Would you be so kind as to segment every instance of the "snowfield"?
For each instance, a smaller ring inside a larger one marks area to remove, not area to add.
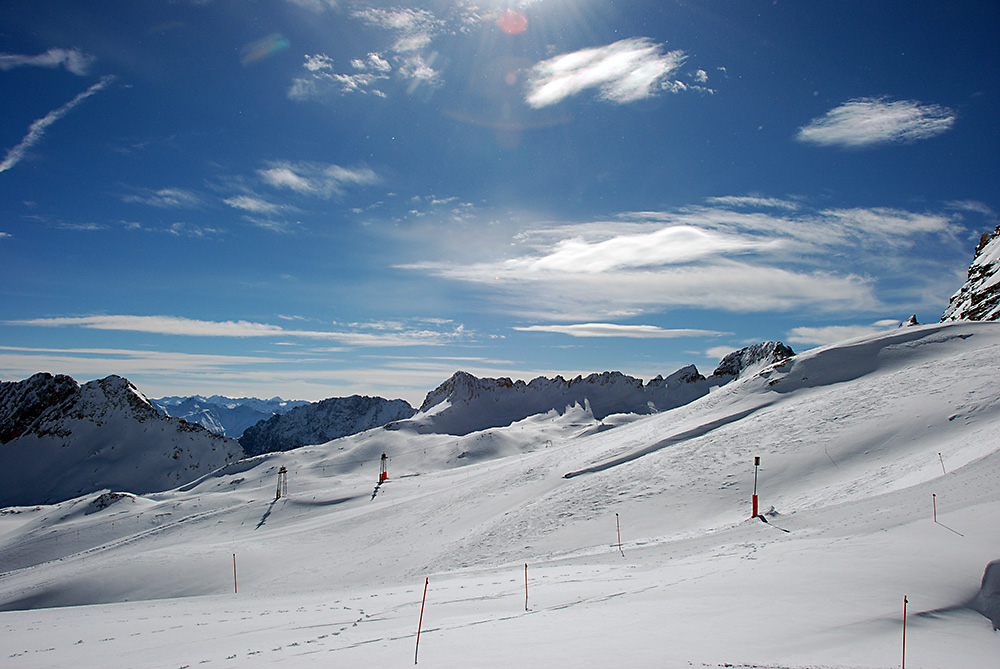
[[[95,494],[48,506],[12,507],[0,511],[0,660],[4,667],[384,667],[555,666],[865,668],[901,666],[904,595],[907,599],[906,667],[990,668],[1000,667],[1000,631],[973,606],[986,565],[1000,556],[1000,323],[955,322],[899,329],[801,353],[786,362],[754,370],[685,406],[648,416],[617,415],[598,420],[580,406],[461,436],[427,433],[405,424],[231,464],[186,486],[152,495]],[[761,457],[757,485],[763,518],[750,518],[755,456]],[[288,493],[275,500],[278,469],[288,468]],[[389,480],[376,488],[381,453],[387,453]],[[418,648],[416,638],[425,582],[428,587]]]

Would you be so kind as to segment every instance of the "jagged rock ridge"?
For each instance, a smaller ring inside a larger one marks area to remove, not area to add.
[[[132,384],[120,376],[111,376],[81,385],[68,376],[40,373],[20,382],[0,382],[0,424],[3,428],[0,450],[0,506],[50,503],[108,488],[139,493],[158,492],[187,482],[243,456],[238,443],[176,418],[162,416]]]
[[[949,304],[942,317],[941,322],[958,320],[991,321],[1000,320],[1000,225],[993,232],[983,234],[968,272],[968,278],[961,288],[951,297]]]
[[[341,437],[383,426],[391,422],[411,417],[416,412],[410,404],[402,399],[388,400],[383,398],[353,395],[349,397],[331,398],[319,402],[293,408],[286,413],[275,415],[246,429],[239,440],[246,454],[250,456],[271,452],[290,450],[304,445],[319,444]]]

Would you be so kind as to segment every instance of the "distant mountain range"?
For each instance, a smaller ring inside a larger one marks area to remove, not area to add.
[[[208,397],[200,396],[177,397],[173,396],[150,400],[153,405],[165,415],[183,419],[187,422],[200,425],[213,433],[238,439],[248,427],[252,426],[277,414],[282,414],[296,407],[309,404],[303,400],[284,400],[278,397],[265,400],[254,398],[230,398],[217,395]]]

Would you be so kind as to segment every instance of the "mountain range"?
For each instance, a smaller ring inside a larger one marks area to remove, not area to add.
[[[302,400],[284,400],[279,397],[268,399],[246,398],[230,398],[218,395],[208,396],[173,396],[149,400],[153,405],[165,415],[181,418],[188,422],[200,425],[213,433],[238,439],[247,428],[271,417],[310,403]]]

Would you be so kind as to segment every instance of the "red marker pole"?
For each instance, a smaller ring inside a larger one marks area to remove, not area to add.
[[[936,524],[936,494],[932,494],[933,512],[933,520]]]
[[[901,669],[905,669],[905,660],[906,638],[906,612],[908,600],[904,594],[904,609],[903,616],[902,639],[902,664]]]
[[[618,547],[623,557],[624,557],[624,553],[622,547],[620,532],[620,522],[619,515],[616,511],[616,521],[618,541]]]
[[[415,665],[417,664],[420,634],[422,625],[422,618],[423,616],[427,590],[429,579],[425,577],[425,585],[418,624],[418,629],[416,639],[415,653],[414,660]]]
[[[760,462],[760,457],[755,455],[755,460],[754,485],[752,497],[752,518],[756,518],[759,514],[757,488],[758,470]]]
[[[234,552],[233,557],[233,561],[234,583],[234,594],[238,594],[237,577],[236,559],[236,555]]]

